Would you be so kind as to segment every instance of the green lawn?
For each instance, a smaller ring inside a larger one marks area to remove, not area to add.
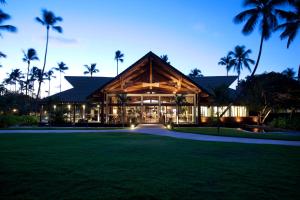
[[[99,127],[101,128],[93,127],[12,127],[10,128],[0,128],[0,130],[72,130],[70,129],[75,130],[108,130],[121,129],[125,129],[122,127]]]
[[[94,133],[64,134],[0,134],[0,199],[95,199],[135,199],[139,200],[150,199],[203,199],[207,200],[224,199],[281,199],[300,199],[300,148],[283,146],[203,142],[178,139],[138,134],[122,133]]]
[[[295,135],[280,133],[260,133],[248,132],[234,128],[220,128],[220,133],[217,132],[217,128],[215,127],[174,127],[173,131],[186,132],[200,134],[212,135],[221,136],[240,137],[251,138],[268,139],[283,140],[300,141],[300,135]]]

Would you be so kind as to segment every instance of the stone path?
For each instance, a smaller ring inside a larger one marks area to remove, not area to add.
[[[3,133],[83,133],[87,132],[91,133],[108,132],[126,132],[139,134],[139,133],[170,137],[184,139],[196,140],[200,141],[221,142],[243,143],[252,144],[266,144],[277,145],[296,146],[300,146],[300,141],[287,141],[281,140],[261,139],[245,138],[233,137],[217,136],[198,134],[189,133],[185,133],[173,131],[167,129],[161,125],[156,125],[142,124],[137,127],[133,129],[124,129],[102,130],[78,130],[74,129],[66,130],[67,129],[61,130],[0,130],[0,134]]]

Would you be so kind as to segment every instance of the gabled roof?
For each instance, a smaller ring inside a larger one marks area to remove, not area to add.
[[[213,94],[214,93],[213,91],[214,89],[222,86],[227,87],[229,87],[237,78],[237,76],[202,76],[204,77],[192,78],[193,81],[197,83],[197,85],[203,87],[208,91]]]
[[[72,76],[65,76],[66,80],[74,87],[70,89],[56,94],[55,94],[50,97],[46,98],[46,99],[50,98],[56,101],[63,102],[76,102],[80,103],[86,102],[88,98],[92,97],[92,95],[97,93],[104,89],[107,86],[115,82],[113,81],[121,80],[124,74],[132,74],[132,70],[135,66],[140,65],[144,63],[150,59],[156,60],[162,66],[171,71],[179,76],[184,80],[192,87],[196,90],[202,91],[206,94],[214,94],[214,89],[222,86],[229,87],[237,78],[237,76],[207,76],[196,78],[191,78],[185,75],[181,72],[163,60],[151,51],[144,56],[117,76],[115,77],[94,77]],[[131,82],[134,84],[134,81]],[[155,69],[158,70],[158,68]]]
[[[65,76],[66,80],[74,87],[70,89],[53,95],[47,98],[46,99],[50,98],[56,101],[63,102],[86,102],[88,96],[93,92],[106,83],[112,79],[114,78],[110,77],[93,77],[73,76]]]
[[[111,91],[111,88],[114,88],[115,92],[127,92],[133,89],[124,89],[123,91],[123,86],[129,87],[126,81],[122,82],[124,79],[131,83],[132,88],[136,88],[139,86],[141,87],[137,90],[147,87],[148,84],[152,92],[152,86],[150,85],[155,85],[157,91],[153,90],[158,93],[162,90],[173,87],[171,93],[177,92],[181,93],[184,88],[189,88],[190,92],[195,93],[201,92],[204,95],[212,94],[206,88],[201,86],[168,63],[164,61],[151,51],[145,55],[121,73],[113,79],[108,82],[97,89],[96,93],[89,95],[91,97],[104,90]],[[141,79],[141,73],[145,73],[145,72],[150,74],[150,80],[146,81]],[[165,76],[166,80],[161,82],[156,78],[160,77]],[[110,86],[117,85],[119,81],[119,85],[122,85],[122,89]],[[136,81],[130,78],[136,77]],[[177,86],[173,84],[177,81]],[[182,85],[186,85],[186,87],[181,87]],[[172,79],[173,83],[169,81]],[[151,74],[153,70],[153,75]]]

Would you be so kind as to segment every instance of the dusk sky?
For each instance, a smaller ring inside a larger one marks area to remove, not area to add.
[[[1,82],[13,68],[21,68],[25,73],[27,65],[22,60],[22,49],[35,48],[41,61],[32,61],[32,66],[42,67],[45,48],[45,27],[35,21],[35,17],[41,17],[41,9],[47,9],[62,17],[64,21],[59,23],[63,28],[63,35],[51,30],[50,34],[49,49],[46,70],[57,66],[57,62],[65,62],[69,68],[65,75],[83,76],[84,64],[97,63],[100,72],[94,76],[116,76],[116,64],[114,56],[116,50],[120,50],[125,54],[124,62],[118,66],[121,72],[151,50],[158,55],[167,54],[173,66],[187,75],[195,66],[200,69],[205,76],[226,75],[225,67],[217,64],[220,58],[224,56],[237,45],[244,45],[252,50],[251,58],[256,60],[258,51],[260,36],[257,28],[253,34],[245,37],[241,32],[243,24],[233,24],[233,17],[244,9],[241,0],[225,0],[221,1],[201,0],[109,0],[105,1],[97,0],[88,0],[84,1],[74,0],[7,0],[7,5],[0,5],[2,10],[11,15],[12,19],[4,23],[18,27],[18,32],[14,34],[5,32],[0,40],[1,51],[7,54],[8,58],[0,60],[3,66],[0,70]],[[282,71],[288,67],[298,71],[300,50],[300,35],[287,50],[286,47],[286,40],[280,40],[279,33],[276,33],[265,43],[260,64],[257,73],[268,71]],[[59,91],[59,79],[53,80],[52,94]],[[71,86],[64,80],[62,88],[66,89]],[[242,77],[249,75],[249,71],[245,69],[242,73]],[[237,74],[231,70],[230,74]]]

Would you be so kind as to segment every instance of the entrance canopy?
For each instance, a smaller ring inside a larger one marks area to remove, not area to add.
[[[117,94],[121,93],[142,94],[174,94],[178,93],[183,94],[195,94],[200,93],[204,96],[208,96],[208,92],[204,89],[200,87],[192,80],[173,67],[169,64],[153,53],[151,51],[139,60],[116,77],[100,88],[91,95],[91,97],[95,97],[99,96],[99,93],[106,93]]]

